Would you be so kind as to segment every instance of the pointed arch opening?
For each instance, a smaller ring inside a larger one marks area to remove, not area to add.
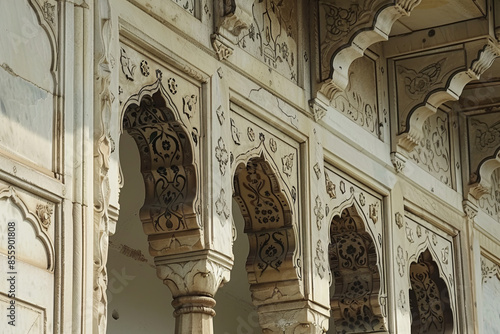
[[[334,322],[333,327],[336,333],[369,333],[382,331],[386,329],[384,318],[379,300],[380,284],[380,275],[377,263],[377,253],[375,243],[365,227],[364,220],[354,205],[343,210],[340,216],[335,216],[332,220],[330,227],[329,263],[333,277],[333,292],[330,300],[331,312]]]
[[[449,334],[453,333],[453,316],[450,304],[449,292],[445,282],[440,276],[438,265],[433,259],[430,251],[427,249],[421,253],[417,261],[410,264],[410,277],[411,287],[409,291],[410,303],[410,309],[412,317],[411,333],[420,334]]]
[[[249,252],[245,265],[252,298],[252,302],[258,313],[260,328],[274,331],[276,324],[271,314],[277,310],[269,309],[268,305],[289,302],[303,299],[303,292],[294,258],[297,247],[297,238],[292,218],[293,212],[286,194],[280,182],[279,175],[262,154],[236,166],[234,177],[234,186],[233,199],[238,206],[242,215],[244,223],[244,233],[248,236]],[[283,306],[282,312],[291,306]]]
[[[149,235],[150,251],[153,256],[165,255],[168,250],[161,244],[156,245],[155,240],[170,238],[170,234],[199,228],[196,215],[195,205],[197,185],[197,174],[191,141],[187,130],[179,120],[175,105],[159,89],[151,94],[146,94],[135,102],[128,105],[123,116],[123,130],[128,132],[135,141],[139,149],[141,164],[141,172],[143,176],[146,190],[144,204],[140,211],[140,218],[143,224],[144,232]]]

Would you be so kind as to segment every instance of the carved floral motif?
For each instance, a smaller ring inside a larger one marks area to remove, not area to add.
[[[225,199],[225,193],[224,189],[221,189],[220,194],[218,198],[215,203],[216,213],[222,218],[226,218],[221,220],[222,224],[224,225],[226,221],[229,217],[230,215],[228,206]]]
[[[147,61],[146,60],[142,60],[140,64],[140,68],[141,72],[145,77],[149,76],[150,72],[150,69]]]
[[[404,77],[405,91],[408,96],[412,99],[419,99],[430,90],[432,86],[436,84],[440,78],[440,76],[445,58],[443,58],[436,62],[428,65],[418,71],[402,66],[401,65],[397,67],[398,74]]]
[[[51,207],[49,205],[37,204],[36,209],[36,213],[39,219],[42,226],[47,231],[51,223],[51,218],[53,211]]]
[[[314,260],[315,265],[317,273],[320,278],[324,278],[326,272],[325,263],[325,252],[324,252],[321,240],[318,240],[317,244],[316,245],[316,254]]]
[[[323,213],[322,204],[321,200],[319,196],[316,196],[316,201],[315,199],[316,204],[314,208],[314,212],[316,217],[316,222],[318,231],[321,229],[322,225],[322,220],[324,217]]]
[[[55,5],[50,4],[48,1],[45,1],[42,8],[43,15],[46,21],[52,24],[52,26],[55,22]]]
[[[133,64],[131,60],[126,53],[125,49],[121,47],[121,53],[120,60],[122,71],[126,78],[131,81],[134,81],[134,78],[133,78],[136,65]]]
[[[410,157],[414,161],[421,167],[445,184],[452,187],[451,170],[451,164],[448,117],[445,112],[439,110],[436,114],[428,118],[424,125],[423,130],[424,135],[418,146],[416,146]]]
[[[292,173],[293,163],[294,157],[294,153],[290,153],[281,158],[283,167],[282,166],[283,173],[290,177]]]
[[[405,272],[406,260],[405,260],[403,248],[400,246],[398,246],[397,250],[397,254],[396,261],[398,265],[398,272],[401,278],[402,277],[403,277]]]
[[[335,199],[337,197],[336,194],[336,185],[331,181],[329,176],[327,172],[325,170],[325,176],[326,190],[331,199]]]
[[[193,117],[197,109],[198,96],[194,95],[187,95],[183,97],[183,113],[190,119]]]
[[[175,3],[184,9],[184,10],[192,15],[195,15],[196,2],[197,4],[198,0],[197,0],[170,0]]]
[[[222,175],[225,175],[227,163],[228,163],[229,156],[223,139],[221,136],[218,140],[218,141],[217,145],[215,149],[215,156],[219,163],[219,168]]]
[[[218,118],[219,122],[220,125],[222,126],[225,119],[225,114],[223,109],[221,105],[220,104],[216,111],[216,114]]]
[[[395,222],[398,228],[401,229],[403,226],[403,216],[400,212],[396,212],[395,215]]]
[[[261,1],[255,2],[252,8],[253,16],[253,21],[243,35],[239,37],[237,44],[243,49],[266,64],[291,80],[297,83],[297,64],[296,60],[297,50],[297,29],[294,23],[297,19],[297,15],[296,2],[290,0],[278,1]]]

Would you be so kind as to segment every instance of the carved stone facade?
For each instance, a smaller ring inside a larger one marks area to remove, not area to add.
[[[0,122],[0,296],[2,333],[305,333],[488,333],[496,331],[500,314],[500,134],[500,7],[495,1],[341,0],[294,1],[290,0],[92,0],[88,1],[6,0],[0,6]]]

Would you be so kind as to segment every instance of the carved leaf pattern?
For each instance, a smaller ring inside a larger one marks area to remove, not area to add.
[[[258,252],[259,260],[258,266],[261,271],[260,273],[261,277],[267,269],[270,268],[274,269],[278,272],[285,259],[285,257],[288,251],[288,242],[286,233],[285,229],[281,231],[272,232],[266,233],[262,233],[258,235],[258,240],[259,248]]]
[[[246,181],[243,185],[246,195],[252,208],[254,208],[253,217],[253,221],[262,224],[278,225],[283,223],[282,208],[279,201],[271,188],[271,183],[269,178],[263,176],[262,167],[256,163],[248,163],[246,169],[247,173],[246,177]]]

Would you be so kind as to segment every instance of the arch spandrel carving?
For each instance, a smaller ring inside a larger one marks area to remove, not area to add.
[[[56,253],[53,238],[54,227],[49,225],[51,225],[52,205],[43,205],[37,204],[37,208],[31,208],[27,206],[34,202],[31,194],[19,196],[18,192],[13,187],[10,186],[0,189],[0,207],[3,207],[0,215],[3,219],[2,224],[5,224],[4,230],[5,242],[5,246],[7,246],[7,223],[16,216],[13,212],[18,211],[20,215],[20,221],[15,221],[16,238],[21,238],[21,232],[32,233],[37,241],[41,245],[32,245],[30,246],[21,240],[16,240],[16,254],[18,259],[39,266],[51,273],[55,271]],[[36,254],[36,259],[29,259],[30,254],[34,250],[39,250],[45,253],[45,261],[40,261],[44,256],[40,254]],[[23,228],[20,224],[27,224],[32,228],[32,232]],[[31,240],[30,236],[26,235],[23,240]]]

